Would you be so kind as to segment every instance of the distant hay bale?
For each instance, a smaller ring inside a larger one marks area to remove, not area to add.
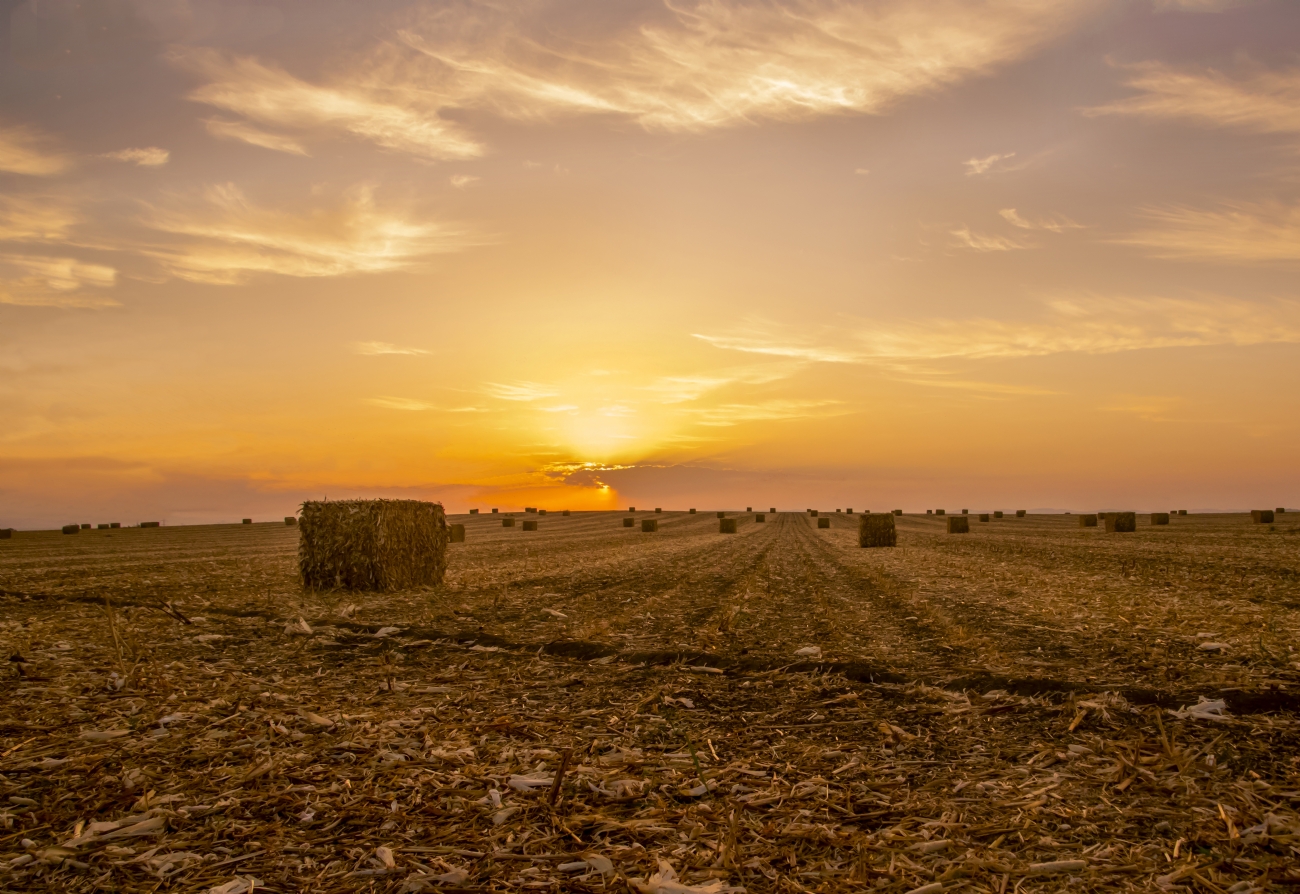
[[[826,529],[830,528],[830,523],[831,519],[828,517],[821,517],[817,519],[817,527],[820,529]]]
[[[859,546],[863,548],[892,547],[896,546],[895,513],[888,514],[864,514],[859,517]]]
[[[569,517],[571,514],[570,510],[565,509],[561,513],[562,517]]]
[[[522,525],[522,529],[525,531],[538,531],[538,520],[523,520]]]
[[[92,525],[89,523],[80,523],[80,528],[84,530],[88,530],[92,528]]]
[[[479,514],[479,509],[475,508],[471,508],[469,511],[470,516],[471,515],[475,515]]]
[[[819,513],[817,509],[809,509],[809,513],[811,517],[818,517]]]
[[[108,529],[110,524],[106,523],[98,523],[96,526],[97,529]]]
[[[79,533],[80,529],[80,524],[71,524],[62,526],[62,533],[66,535]]]
[[[996,519],[1000,519],[1004,517],[1004,513],[1001,511],[994,511],[993,516]]]
[[[160,522],[156,521],[152,521],[148,522],[142,522],[138,525],[142,528],[156,528],[160,527]]]
[[[1098,516],[1095,514],[1081,514],[1078,517],[1080,527],[1097,527],[1098,523]]]
[[[1253,510],[1251,513],[1253,523],[1261,523],[1270,524],[1275,522],[1275,514],[1273,510]]]
[[[461,543],[465,542],[465,525],[460,523],[449,525],[448,531],[449,535],[449,542],[456,543]]]
[[[900,509],[896,509],[892,511],[892,515],[900,517],[903,515],[903,511]]]
[[[1277,514],[1285,514],[1286,510],[1284,507],[1278,507],[1273,511]]]
[[[628,512],[634,512],[636,511],[636,507],[634,506],[630,506],[628,510]]]
[[[242,519],[242,524],[247,525],[251,525],[252,523],[252,519],[250,518],[246,518]]]
[[[1015,514],[1017,518],[1022,518],[1026,516],[1026,510],[1016,510]]]
[[[691,508],[688,510],[689,514],[696,514],[696,510],[695,508]]]
[[[643,519],[641,523],[641,532],[657,532],[658,528],[658,519]]]
[[[2,528],[0,531],[0,539],[12,539],[14,533],[14,529],[10,528]]]
[[[284,518],[284,524],[287,526],[297,526],[297,518],[294,516],[288,516]]]
[[[726,513],[720,511],[715,514],[718,519],[722,519],[726,517]]]
[[[629,528],[634,526],[635,520],[631,518],[623,518],[623,526]]]
[[[777,510],[776,509],[775,507],[771,507],[769,510],[770,513],[775,514]]]
[[[1179,516],[1185,516],[1188,514],[1186,509],[1181,509],[1176,511]]]
[[[547,515],[547,510],[545,509],[537,509],[539,510],[535,510],[539,516],[543,516]]]
[[[834,510],[836,514],[841,514],[841,510],[838,508]]]
[[[1110,533],[1136,532],[1136,512],[1113,512],[1105,515],[1105,532]]]
[[[755,513],[755,521],[758,523],[765,523],[766,517],[764,513]]]
[[[947,532],[950,534],[962,534],[969,533],[969,520],[967,516],[952,516],[947,518]]]
[[[962,515],[967,515],[969,514],[969,510],[967,509],[962,509],[961,512]]]
[[[753,506],[746,507],[746,513],[753,512],[753,508]]]
[[[1163,512],[1157,512],[1155,513],[1151,513],[1150,520],[1151,525],[1155,526],[1168,525],[1170,521],[1170,514]]]
[[[946,509],[936,509],[935,514],[939,516],[946,516]]]
[[[979,514],[978,519],[981,522],[990,522],[990,517],[988,513]]]
[[[498,508],[491,508],[491,513],[494,514],[498,514]]]
[[[663,511],[661,507],[656,507],[653,511],[657,514],[663,513],[661,512]]]
[[[304,587],[311,590],[391,591],[438,585],[443,580],[447,562],[446,555],[449,533],[442,504],[411,500],[345,500],[341,501],[310,501],[302,503],[300,527],[299,568]]]
[[[121,527],[120,523],[116,522],[112,523],[110,523],[110,529],[117,529]]]
[[[504,517],[502,520],[502,527],[515,527],[515,519],[512,517]]]
[[[535,507],[525,507],[525,513],[537,513],[538,509]]]
[[[927,515],[931,515],[933,514],[933,510],[931,509],[927,509],[926,512]]]
[[[737,520],[733,518],[720,518],[719,525],[719,532],[723,534],[732,534],[737,533]]]

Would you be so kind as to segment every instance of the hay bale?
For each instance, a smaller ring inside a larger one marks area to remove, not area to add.
[[[769,513],[775,514],[777,510],[774,506],[769,509]]]
[[[820,529],[826,529],[830,528],[830,523],[831,519],[828,517],[822,517],[817,519],[817,527]]]
[[[716,513],[716,517],[719,519],[722,519],[726,517],[726,513],[721,511]]]
[[[512,517],[504,517],[502,520],[502,527],[515,527],[515,519]]]
[[[252,519],[250,518],[246,518],[242,519],[242,524],[247,525],[251,525],[252,523]]]
[[[0,531],[0,539],[12,539],[14,533],[14,529],[10,528],[2,528]]]
[[[498,508],[492,508],[491,511],[492,514],[498,514]]]
[[[809,509],[809,513],[811,517],[818,517],[819,513],[817,509]]]
[[[1263,523],[1270,524],[1275,521],[1275,514],[1273,510],[1253,510],[1251,513],[1253,523]]]
[[[1274,510],[1275,514],[1285,514],[1286,509],[1282,507],[1279,507]]]
[[[939,516],[946,516],[946,509],[936,509],[935,514]]]
[[[450,525],[448,529],[449,535],[449,542],[456,543],[461,543],[465,542],[465,525],[459,523]]]
[[[895,512],[888,514],[864,514],[859,517],[859,546],[863,548],[892,547],[896,546]]]
[[[335,590],[390,591],[438,585],[444,577],[449,533],[442,504],[411,500],[345,500],[341,501],[309,501],[302,504],[299,567],[304,586],[311,590]]]
[[[623,518],[623,526],[629,528],[634,526],[635,520],[631,518]]]
[[[961,512],[962,515],[967,515],[969,514],[969,510],[967,509],[962,509]]]
[[[628,510],[628,512],[634,512],[636,511],[636,507],[634,506],[630,506]]]
[[[903,515],[903,511],[900,509],[896,509],[891,512],[895,516],[900,517]]]
[[[1136,532],[1136,512],[1113,512],[1105,514],[1105,532],[1110,533]]]
[[[753,510],[752,506],[748,506],[750,507],[746,507],[746,512],[748,513],[753,512]]]
[[[522,529],[525,531],[538,531],[538,521],[534,519],[535,520],[524,520],[522,523]]]
[[[696,514],[696,510],[695,508],[691,508],[688,510],[689,514]]]
[[[849,507],[845,509],[846,514],[853,514],[853,508]]]
[[[570,510],[563,510],[561,513],[562,517],[569,517],[571,514]]]
[[[1016,510],[1015,514],[1017,518],[1022,518],[1026,516],[1026,510]]]
[[[981,522],[989,522],[990,518],[989,514],[983,513],[984,514],[979,514],[978,519]]]
[[[471,508],[469,511],[470,516],[471,515],[475,515],[479,514],[479,509],[475,508]]]
[[[288,516],[284,518],[284,524],[287,526],[297,526],[297,518],[294,516]]]
[[[1158,512],[1156,513],[1151,513],[1150,522],[1152,526],[1168,525],[1170,521],[1170,513]]]
[[[108,529],[110,524],[106,523],[99,523],[96,525],[96,529]]]
[[[62,526],[62,533],[66,535],[79,533],[80,529],[80,525],[76,524],[71,524]]]
[[[92,525],[89,523],[80,523],[80,528],[84,530],[88,530],[92,528]]]
[[[658,507],[657,506],[654,510],[655,513],[658,514],[662,513],[662,508]]]
[[[764,513],[755,513],[755,521],[758,523],[765,523],[766,518]]]
[[[1004,513],[1001,511],[994,511],[993,516],[996,519],[1000,519],[1004,517]]]
[[[121,527],[120,523],[114,522],[115,523],[110,523],[110,529],[117,529]]]
[[[547,510],[545,509],[538,509],[536,511],[539,516],[543,516],[547,515]]]
[[[658,519],[644,519],[641,523],[641,532],[657,532],[658,528]]]
[[[947,532],[950,534],[962,534],[969,533],[969,520],[967,516],[952,516],[947,518]]]
[[[160,522],[154,521],[148,522],[142,522],[138,525],[142,528],[156,528],[160,527]]]
[[[1186,509],[1181,509],[1176,512],[1180,516],[1185,516],[1188,514]]]
[[[1080,527],[1097,527],[1098,521],[1098,516],[1095,514],[1081,514],[1078,517]]]
[[[733,518],[720,518],[719,525],[719,532],[723,534],[732,534],[737,533],[737,520]]]
[[[525,507],[525,513],[537,513],[538,509],[535,507]]]

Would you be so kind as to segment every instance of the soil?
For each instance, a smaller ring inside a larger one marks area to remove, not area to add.
[[[0,644],[7,658],[0,709],[0,891],[638,891],[642,892],[1194,890],[1212,892],[1295,891],[1300,874],[1300,515],[1254,525],[1247,515],[1188,515],[1122,535],[1079,526],[1075,516],[1003,517],[950,536],[943,517],[901,516],[896,549],[859,549],[856,516],[826,511],[828,531],[805,513],[737,514],[739,533],[720,535],[715,513],[662,512],[657,533],[622,527],[623,513],[547,514],[536,531],[502,527],[499,515],[456,516],[467,541],[451,545],[445,584],[428,592],[305,594],[296,573],[297,528],[274,524],[18,533],[0,544]]]

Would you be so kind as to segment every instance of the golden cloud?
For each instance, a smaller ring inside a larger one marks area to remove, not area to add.
[[[0,127],[0,171],[33,176],[50,176],[65,170],[71,163],[67,155],[49,148],[49,139],[33,128],[22,126]]]
[[[84,291],[84,287],[103,288],[111,287],[116,281],[116,270],[107,266],[82,262],[74,258],[10,254],[0,256],[0,303],[16,305],[62,307],[99,307],[116,306],[118,302],[109,297]]]
[[[1085,114],[1096,116],[1109,114],[1171,119],[1186,119],[1213,126],[1234,126],[1261,133],[1300,133],[1300,69],[1279,72],[1259,71],[1236,80],[1214,69],[1194,70],[1179,69],[1158,63],[1146,63],[1132,67],[1128,85],[1142,93],[1132,97],[1085,110]]]
[[[356,187],[338,200],[302,212],[257,207],[233,184],[208,188],[200,201],[151,209],[144,222],[153,229],[179,237],[179,243],[144,250],[175,276],[191,281],[222,284],[239,283],[255,272],[304,277],[319,277],[413,269],[433,254],[460,250],[471,244],[467,233],[422,215],[380,208],[370,187]]]
[[[156,147],[145,147],[143,148],[131,148],[105,153],[103,157],[136,164],[140,166],[161,166],[168,162],[170,155],[168,150]]]
[[[307,151],[298,141],[285,136],[266,132],[240,121],[230,121],[218,118],[203,119],[205,126],[209,133],[220,139],[236,140],[271,150],[304,156],[308,155]]]
[[[67,239],[73,226],[81,222],[81,217],[59,200],[46,196],[0,196],[0,241],[35,242],[55,242]]]
[[[1212,210],[1177,207],[1150,209],[1143,214],[1153,227],[1115,238],[1114,242],[1142,247],[1155,257],[1245,263],[1268,261],[1300,261],[1300,207],[1273,203],[1234,203]]]

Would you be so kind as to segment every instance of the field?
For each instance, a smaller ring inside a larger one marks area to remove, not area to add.
[[[1300,872],[1300,515],[1259,526],[1243,515],[1186,516],[1127,535],[1081,528],[1071,515],[975,521],[968,535],[947,535],[942,518],[900,517],[897,549],[858,549],[855,518],[832,513],[829,531],[801,512],[739,518],[739,533],[721,536],[714,513],[635,513],[661,519],[657,534],[621,526],[622,512],[543,516],[535,533],[502,526],[494,515],[464,516],[466,543],[452,545],[446,584],[429,593],[304,595],[296,575],[297,529],[272,524],[20,534],[0,544],[0,642],[9,657],[0,716],[0,889],[7,891],[497,891],[784,892],[1297,891]]]

